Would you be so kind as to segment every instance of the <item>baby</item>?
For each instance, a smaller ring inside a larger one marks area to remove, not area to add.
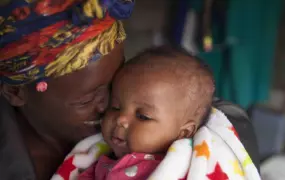
[[[110,106],[102,122],[102,132],[104,139],[113,151],[112,155],[100,157],[98,162],[90,169],[81,175],[79,179],[94,179],[98,180],[109,179],[117,179],[124,180],[130,178],[140,180],[145,180],[154,170],[163,158],[171,144],[178,139],[187,138],[191,138],[202,124],[210,112],[213,94],[215,89],[213,77],[208,68],[198,59],[182,51],[166,47],[160,47],[147,50],[127,62],[114,79],[112,86],[112,90]]]

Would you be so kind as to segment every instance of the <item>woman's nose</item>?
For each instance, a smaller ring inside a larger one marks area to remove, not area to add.
[[[105,103],[101,103],[97,105],[96,110],[98,113],[104,113],[106,111],[107,107],[107,102],[103,102]]]
[[[125,115],[119,115],[116,120],[117,120],[117,126],[122,127],[125,129],[128,129],[129,127],[130,122],[128,117]]]
[[[107,96],[103,97],[105,98],[99,99],[101,100],[97,102],[96,108],[97,112],[102,113],[104,113],[106,110],[108,106],[109,101],[109,97]]]

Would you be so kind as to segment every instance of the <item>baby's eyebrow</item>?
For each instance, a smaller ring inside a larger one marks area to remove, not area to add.
[[[155,110],[156,110],[156,107],[153,105],[149,103],[143,102],[139,102],[135,101],[134,103],[138,105],[144,106],[150,109]]]

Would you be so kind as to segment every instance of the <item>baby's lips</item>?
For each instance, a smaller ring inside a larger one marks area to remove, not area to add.
[[[126,130],[124,128],[120,127],[116,127],[112,135],[112,137],[118,138],[122,140],[126,140]]]
[[[123,139],[113,136],[112,139],[111,139],[114,144],[118,146],[125,146],[126,145],[126,141]]]

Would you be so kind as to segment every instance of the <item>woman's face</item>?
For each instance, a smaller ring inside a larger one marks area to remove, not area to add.
[[[96,133],[94,123],[98,122],[101,115],[105,110],[109,101],[109,86],[115,73],[124,62],[124,54],[122,45],[118,45],[111,53],[99,60],[91,63],[85,68],[77,72],[48,81],[48,91],[41,93],[36,91],[35,86],[29,87],[25,91],[25,104],[20,108],[22,111],[25,117],[38,133],[48,135],[52,135],[54,138],[68,142],[76,142],[87,136]]]

